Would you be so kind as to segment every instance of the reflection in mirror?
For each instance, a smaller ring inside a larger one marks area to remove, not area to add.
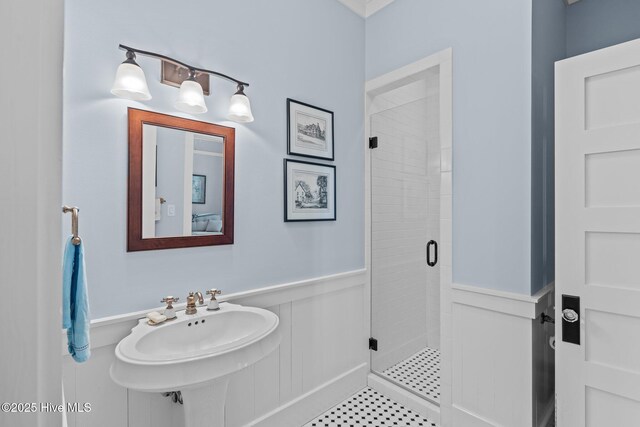
[[[144,123],[143,128],[143,181],[142,238],[221,235],[223,230],[224,170],[224,140],[221,136],[209,135]]]

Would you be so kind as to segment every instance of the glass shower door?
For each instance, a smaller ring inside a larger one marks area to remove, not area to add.
[[[371,136],[378,137],[378,147],[371,150],[371,199],[372,225],[371,248],[372,300],[372,335],[377,341],[377,351],[371,351],[371,365],[374,372],[422,397],[437,401],[436,393],[429,384],[425,384],[425,375],[432,376],[439,381],[439,365],[431,371],[427,365],[439,363],[439,355],[429,348],[429,308],[438,303],[430,293],[427,283],[431,273],[426,261],[427,243],[434,238],[429,227],[430,213],[430,186],[434,185],[434,173],[429,174],[429,140],[433,132],[427,119],[430,107],[429,98],[425,98],[383,110],[371,115]]]

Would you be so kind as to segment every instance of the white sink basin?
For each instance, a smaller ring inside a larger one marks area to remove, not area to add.
[[[155,326],[147,325],[147,319],[141,319],[129,335],[119,342],[115,350],[116,358],[110,369],[112,380],[123,387],[146,392],[182,391],[188,426],[211,425],[223,425],[219,418],[220,414],[205,413],[193,414],[190,408],[205,404],[212,405],[214,399],[218,407],[221,399],[224,406],[228,375],[257,362],[276,349],[280,341],[280,335],[278,330],[279,320],[275,314],[267,310],[226,303],[221,303],[219,311],[207,311],[204,306],[198,308],[198,314],[186,315],[184,311],[177,312],[177,319]],[[212,422],[212,418],[218,418],[218,422]]]
[[[116,346],[116,360],[111,367],[111,377],[117,384],[134,390],[154,392],[173,391],[204,383],[234,372],[250,365],[263,358],[278,346],[280,337],[276,332],[280,320],[275,314],[267,310],[225,303],[221,303],[219,311],[207,311],[205,306],[199,307],[198,314],[186,315],[184,311],[177,312],[177,319],[155,326],[148,325],[146,319],[141,319],[136,327]]]

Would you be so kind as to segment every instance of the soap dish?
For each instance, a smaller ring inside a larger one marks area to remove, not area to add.
[[[165,316],[161,314],[156,311],[154,311],[147,314],[147,324],[151,326],[156,326],[161,324],[167,321],[168,320]]]

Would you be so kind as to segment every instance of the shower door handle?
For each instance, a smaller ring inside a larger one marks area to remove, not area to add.
[[[433,267],[437,264],[438,258],[438,245],[436,241],[432,240],[431,240],[427,243],[426,248],[426,260],[427,264],[431,267]],[[431,261],[432,257],[431,254],[431,250],[432,246],[434,249],[434,254],[433,261]]]

